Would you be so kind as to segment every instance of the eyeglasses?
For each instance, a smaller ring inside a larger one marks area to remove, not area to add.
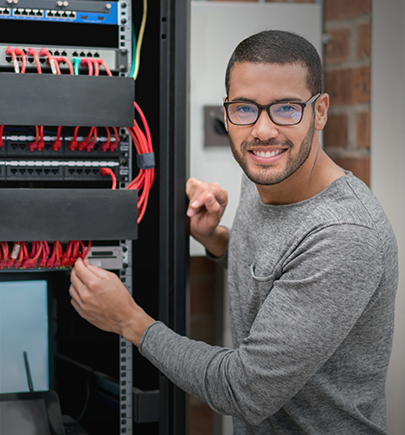
[[[302,119],[305,107],[314,102],[322,94],[318,93],[305,102],[288,102],[274,103],[262,106],[252,101],[228,101],[223,103],[226,111],[227,117],[230,122],[235,125],[252,125],[257,121],[262,111],[265,109],[273,123],[278,125],[289,126],[298,124]]]

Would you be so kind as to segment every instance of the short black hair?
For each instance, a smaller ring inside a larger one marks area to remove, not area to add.
[[[307,85],[312,94],[323,93],[323,76],[322,63],[319,54],[313,45],[306,39],[294,33],[280,30],[268,30],[253,35],[240,42],[234,51],[229,61],[226,72],[225,83],[227,96],[229,94],[230,80],[232,69],[236,63],[244,62],[257,63],[292,64],[299,64],[307,68]]]

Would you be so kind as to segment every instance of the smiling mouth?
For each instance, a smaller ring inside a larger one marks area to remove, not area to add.
[[[273,157],[282,153],[286,151],[286,149],[278,149],[280,150],[270,151],[257,151],[253,150],[251,151],[255,156],[266,158]]]

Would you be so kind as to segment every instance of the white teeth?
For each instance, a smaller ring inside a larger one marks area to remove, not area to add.
[[[275,151],[271,151],[273,152],[267,151],[268,152],[258,151],[253,151],[254,154],[260,157],[264,157],[266,158],[275,156],[283,152],[285,150],[279,150]]]

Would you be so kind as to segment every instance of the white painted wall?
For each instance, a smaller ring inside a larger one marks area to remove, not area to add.
[[[405,435],[405,276],[405,139],[404,128],[405,100],[404,73],[405,67],[404,0],[372,0],[372,14],[371,121],[371,188],[379,199],[390,220],[396,235],[399,249],[400,279],[396,304],[396,320],[393,352],[387,379],[387,405],[388,431],[390,435]]]
[[[241,170],[232,155],[229,147],[218,147],[204,148],[203,106],[208,105],[221,105],[225,92],[225,72],[228,61],[234,49],[239,42],[249,36],[262,30],[277,29],[293,31],[307,38],[321,52],[322,15],[320,4],[302,4],[219,2],[201,2],[191,1],[190,79],[190,176],[209,182],[217,182],[229,192],[229,204],[222,220],[222,224],[231,227],[239,198]],[[204,248],[191,238],[190,247],[190,255],[205,255]]]

